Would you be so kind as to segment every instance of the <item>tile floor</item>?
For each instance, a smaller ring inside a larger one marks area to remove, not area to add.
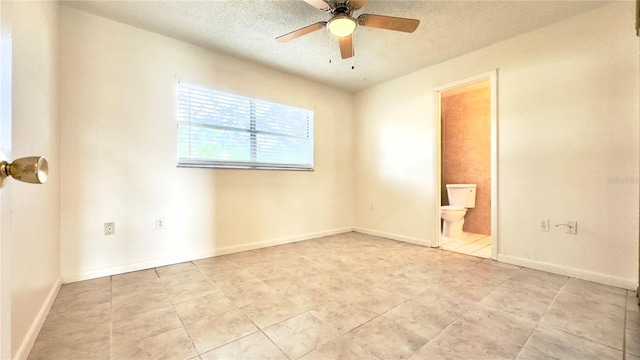
[[[491,258],[491,236],[480,234],[469,233],[465,232],[460,238],[449,238],[442,236],[440,245],[442,249],[464,254],[480,257],[488,259]]]
[[[640,316],[634,292],[441,250],[413,245],[356,233],[349,233],[285,245],[63,285],[29,357],[33,359],[452,359],[623,359],[640,360]]]

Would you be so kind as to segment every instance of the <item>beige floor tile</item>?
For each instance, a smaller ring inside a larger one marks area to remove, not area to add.
[[[515,360],[559,360],[554,357],[541,352],[536,349],[532,346],[525,346],[519,353]]]
[[[346,333],[378,316],[378,314],[365,308],[365,307],[355,304],[346,304],[343,302],[333,302],[326,305],[311,310],[310,313],[321,320],[332,325],[342,334]]]
[[[607,302],[603,303],[596,303],[591,301],[580,295],[576,295],[563,291],[558,296],[547,312],[540,321],[540,325],[560,330],[621,350],[623,345],[624,323],[625,310],[623,306],[617,306],[611,305]]]
[[[154,296],[166,295],[163,284],[157,276],[153,278],[143,279],[135,282],[118,284],[114,283],[112,289],[112,297],[115,299],[121,297],[126,297],[140,295],[147,295]]]
[[[78,332],[82,332],[86,329],[93,328],[102,324],[108,324],[110,327],[111,319],[111,303],[103,303],[89,309],[83,310],[77,310],[55,313],[48,316],[42,327],[38,336],[37,341],[45,340],[57,337],[66,336]]]
[[[628,311],[626,313],[626,327],[627,329],[640,330],[640,312]]]
[[[281,359],[288,360],[288,357],[269,340],[263,333],[258,331],[252,334],[205,353],[200,356],[202,360],[227,359],[248,359],[277,360]]]
[[[632,354],[636,356],[640,356],[640,330],[630,329],[626,329],[626,352]]]
[[[30,359],[58,359],[62,360],[75,359],[110,359],[111,345],[111,323],[105,323],[97,324],[70,332],[66,332],[62,335],[49,338],[44,340],[38,339],[34,345],[28,357]]]
[[[356,304],[366,309],[378,314],[382,314],[402,303],[408,299],[406,298],[378,288],[369,288],[367,292],[355,298],[343,299],[347,303]]]
[[[428,342],[429,338],[418,328],[414,326],[409,326],[405,323],[398,323],[392,319],[381,316],[369,322],[357,329],[353,331],[352,338],[354,342],[366,352],[375,356],[381,359],[403,359],[410,356]]]
[[[625,307],[626,299],[626,290],[619,288],[605,285],[583,280],[573,278],[569,278],[563,288],[561,293],[568,293],[579,296],[587,300],[598,303],[604,303],[613,306],[623,308]]]
[[[313,350],[315,351],[310,352],[299,358],[299,360],[327,360],[340,359],[337,357],[332,357],[329,355],[321,353],[319,350]]]
[[[523,268],[511,278],[511,280],[535,286],[549,290],[558,291],[564,286],[568,279],[568,277],[536,270]]]
[[[639,312],[640,312],[640,305],[638,302],[638,297],[636,296],[636,292],[631,290],[627,290],[627,300],[626,302],[628,311]]]
[[[499,286],[497,283],[492,281],[486,280],[470,271],[450,276],[445,276],[435,282],[426,293],[431,294],[434,292],[437,294],[446,294],[451,297],[464,299],[476,302],[483,299]],[[421,297],[426,292],[422,292],[416,297]]]
[[[526,354],[531,354],[533,349],[536,353],[541,353],[556,359],[622,359],[622,352],[604,345],[561,331],[542,327],[538,327],[529,339],[522,351]],[[531,356],[526,358],[533,358]]]
[[[474,326],[478,328],[483,328],[489,332],[494,336],[501,339],[506,339],[515,344],[521,346],[525,343],[537,324],[535,321],[509,313],[500,311],[478,304],[459,318],[466,323]]]
[[[229,260],[223,256],[216,256],[218,257],[213,257],[197,260],[192,261],[197,268],[201,270],[204,269],[208,269],[214,271],[220,271],[236,269],[240,269],[240,267],[235,263]]]
[[[173,303],[176,304],[211,294],[220,292],[221,290],[210,280],[203,274],[198,271],[185,271],[164,276],[160,278],[163,284],[165,290]]]
[[[543,288],[518,281],[508,280],[497,288],[478,303],[485,306],[517,315],[537,322],[545,313],[557,294],[557,291]]]
[[[640,356],[636,356],[630,353],[626,353],[625,359],[628,360],[640,360]]]
[[[113,321],[113,336],[128,338],[130,340],[137,340],[162,333],[182,326],[180,320],[172,306],[168,306],[163,308],[136,315],[128,318],[118,319]]]
[[[377,360],[378,358],[366,351],[363,346],[354,341],[351,336],[347,334],[338,337],[321,346],[315,351],[311,353],[311,355],[303,357],[305,359],[348,359]]]
[[[464,356],[440,344],[435,341],[431,341],[425,345],[412,355],[408,359],[415,360],[427,359],[450,360],[475,360],[479,358],[475,355],[471,357]]]
[[[205,275],[198,270],[194,268],[193,270],[173,273],[160,277],[160,280],[165,288],[170,288],[179,286],[189,282],[197,282],[209,280]]]
[[[287,319],[306,311],[306,309],[294,303],[282,295],[276,294],[263,297],[260,301],[256,301],[242,307],[241,309],[254,324],[263,329],[276,323]]]
[[[281,322],[265,329],[264,332],[271,340],[291,358],[296,359],[312,351],[335,338],[341,335],[334,327],[320,320],[307,312]]]
[[[216,348],[258,331],[258,329],[246,316],[241,310],[232,310],[219,315],[195,322],[185,326],[185,328],[198,352],[202,354]]]
[[[205,268],[200,271],[205,275],[219,287],[223,291],[231,291],[239,287],[243,287],[255,283],[262,282],[256,276],[243,269],[223,270],[225,271],[212,270],[209,268]]]
[[[119,319],[128,318],[150,311],[173,305],[168,295],[164,293],[159,294],[146,294],[113,298],[112,303],[112,313],[114,319]]]
[[[126,338],[120,338],[116,337],[114,340],[114,359],[121,359],[125,360],[136,359],[146,360],[177,359],[189,359],[199,355],[184,328],[180,327],[139,340],[132,341]]]
[[[146,269],[148,270],[143,270],[126,273],[112,276],[112,284],[116,286],[137,282],[143,280],[157,278],[158,276],[154,269]]]
[[[223,290],[224,294],[238,307],[243,307],[252,303],[268,297],[273,297],[278,295],[277,291],[262,281],[255,281],[250,283],[242,284],[234,288]]]
[[[458,320],[448,327],[433,340],[436,344],[452,350],[457,353],[466,358],[487,359],[514,359],[520,351],[521,346],[505,339],[494,335],[488,325],[482,326],[467,323],[463,320]]]
[[[110,289],[99,289],[101,290],[83,292],[76,295],[72,295],[57,297],[50,311],[50,314],[69,311],[74,311],[89,310],[101,304],[107,303],[111,301],[111,293]]]
[[[475,256],[414,245],[357,233],[347,233],[302,242],[205,259],[65,285],[61,288],[29,358],[62,359],[263,358],[346,359],[478,359],[482,358],[555,359],[621,358],[624,349],[627,359],[637,359],[640,315],[635,292],[497,262]],[[476,247],[490,242],[489,237],[469,235],[462,239]],[[626,315],[626,350],[621,346]]]
[[[58,360],[81,359],[104,360],[111,360],[111,350],[109,347],[100,349],[101,348],[95,348],[86,343],[77,343],[73,344],[67,343],[63,343],[53,340],[47,340],[49,341],[35,343],[27,359],[30,360]]]
[[[157,267],[155,270],[160,277],[188,271],[197,271],[197,267],[191,262],[180,263],[161,267]]]
[[[191,324],[191,323],[208,318],[217,316],[228,311],[236,310],[237,308],[223,293],[219,292],[196,298],[192,300],[180,303],[175,305],[176,311],[181,320],[183,325]]]
[[[110,289],[111,285],[111,277],[103,277],[100,278],[89,280],[66,284],[62,285],[58,293],[57,297],[72,296],[76,296],[83,293]]]

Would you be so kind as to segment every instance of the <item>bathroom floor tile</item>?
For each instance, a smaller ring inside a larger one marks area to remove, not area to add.
[[[491,258],[492,253],[491,246],[486,246],[473,252],[471,255],[487,259]]]

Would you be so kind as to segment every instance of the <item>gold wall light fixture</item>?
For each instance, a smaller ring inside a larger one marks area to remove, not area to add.
[[[0,161],[0,179],[3,181],[10,176],[17,180],[24,182],[36,184],[44,184],[48,178],[48,163],[45,157],[37,156],[33,156],[31,157],[26,157],[14,160],[11,164],[6,161]]]

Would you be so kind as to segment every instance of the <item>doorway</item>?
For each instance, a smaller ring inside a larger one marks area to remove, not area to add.
[[[435,89],[437,106],[436,123],[436,165],[434,182],[437,186],[436,212],[440,226],[437,230],[435,246],[447,250],[483,258],[496,259],[498,251],[497,210],[497,137],[496,90],[497,70],[455,82]],[[466,210],[456,212],[464,215],[462,231],[453,231],[453,222],[448,216],[447,231],[443,233],[444,221],[439,207],[448,205],[466,207]],[[449,198],[446,185],[450,185],[452,191],[461,186],[471,195],[475,202],[463,204]]]

